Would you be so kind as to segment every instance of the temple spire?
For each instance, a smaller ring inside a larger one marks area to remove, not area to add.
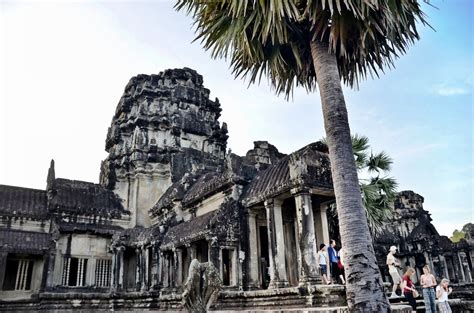
[[[55,179],[55,168],[54,159],[51,159],[50,167],[49,167],[47,179],[47,189],[50,189]]]

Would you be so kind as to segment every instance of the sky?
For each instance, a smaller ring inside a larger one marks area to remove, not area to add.
[[[50,160],[55,159],[57,177],[98,182],[101,159],[106,159],[105,142],[106,134],[117,104],[129,79],[138,74],[154,74],[169,68],[191,67],[204,76],[204,85],[211,90],[211,99],[218,97],[223,110],[220,121],[228,124],[229,133],[228,148],[243,156],[257,140],[267,140],[282,152],[290,153],[325,136],[319,94],[297,89],[289,101],[275,94],[266,82],[249,86],[247,81],[233,78],[226,60],[213,60],[198,42],[192,43],[194,36],[191,19],[182,12],[175,12],[171,1],[0,1],[0,184],[44,189]],[[434,30],[420,26],[421,40],[409,49],[407,54],[396,61],[395,69],[389,70],[377,80],[369,78],[361,83],[358,90],[344,88],[352,133],[368,136],[374,152],[385,151],[394,159],[391,175],[397,179],[400,190],[412,190],[424,197],[424,207],[432,214],[433,222],[440,234],[451,235],[453,231],[474,220],[473,197],[474,184],[473,169],[473,86],[474,82],[473,31],[474,0],[430,0],[438,9],[421,4]]]

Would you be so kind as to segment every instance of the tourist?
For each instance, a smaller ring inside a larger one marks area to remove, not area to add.
[[[345,285],[344,270],[344,260],[343,262],[344,252],[342,247],[341,247],[338,252],[338,263],[339,277],[343,285],[344,283]]]
[[[441,281],[440,285],[436,287],[436,296],[438,300],[438,306],[439,312],[444,313],[451,313],[452,311],[448,302],[448,295],[452,293],[452,289],[449,285],[449,280],[445,278],[444,277]]]
[[[321,276],[322,276],[324,283],[329,285],[331,283],[327,276],[327,262],[325,253],[324,253],[326,245],[323,243],[322,243],[318,252],[318,258]]]
[[[397,267],[401,266],[400,265],[399,261],[395,258],[394,254],[395,254],[397,250],[397,246],[391,246],[389,250],[389,252],[387,256],[386,263],[387,264],[389,269],[389,273],[392,279],[393,283],[391,296],[392,298],[397,297],[396,291],[401,282],[401,278],[399,273]]]
[[[435,288],[437,284],[436,279],[433,274],[430,273],[430,268],[427,264],[423,268],[423,274],[420,278],[420,282],[423,289],[423,295],[425,306],[425,312],[436,313],[436,305],[435,292]]]
[[[331,276],[332,278],[335,283],[337,283],[337,279],[339,274],[338,261],[337,252],[335,248],[336,247],[336,243],[334,239],[331,239],[330,244],[330,245],[327,250],[331,267],[330,266]]]
[[[405,297],[409,303],[412,307],[412,313],[416,313],[416,302],[415,298],[419,295],[411,279],[411,275],[415,274],[415,270],[413,268],[409,267],[406,270],[405,274],[403,275],[401,285],[402,291]]]

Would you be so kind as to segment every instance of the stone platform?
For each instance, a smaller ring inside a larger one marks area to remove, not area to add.
[[[98,293],[91,292],[63,293],[55,292],[43,293],[29,299],[6,301],[0,299],[0,312],[35,312],[39,311],[46,312],[109,312],[116,311],[139,312],[184,312],[181,302],[181,296],[176,293],[167,294],[163,292],[154,291],[148,292]],[[253,313],[268,312],[278,313],[283,312],[310,312],[343,313],[348,312],[345,301],[345,288],[341,285],[316,285],[309,288],[295,287],[269,290],[239,291],[224,290],[220,293],[217,301],[211,308],[211,312],[249,312]],[[470,299],[453,299],[449,301],[454,312],[468,312],[474,308],[474,302]],[[411,308],[403,298],[390,299],[392,312],[411,313]],[[418,312],[424,312],[424,306],[422,298],[418,298]],[[463,288],[462,292],[469,292]]]

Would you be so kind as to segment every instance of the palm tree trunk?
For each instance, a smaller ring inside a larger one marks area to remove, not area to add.
[[[333,182],[336,199],[342,245],[345,250],[344,257],[346,280],[346,296],[350,311],[363,312],[386,312],[391,309],[384,291],[383,284],[377,263],[368,226],[367,220],[363,206],[358,182],[357,171],[353,154],[347,111],[338,70],[336,57],[328,52],[328,45],[317,41],[311,41],[310,46],[320,93],[325,128],[329,150]]]

